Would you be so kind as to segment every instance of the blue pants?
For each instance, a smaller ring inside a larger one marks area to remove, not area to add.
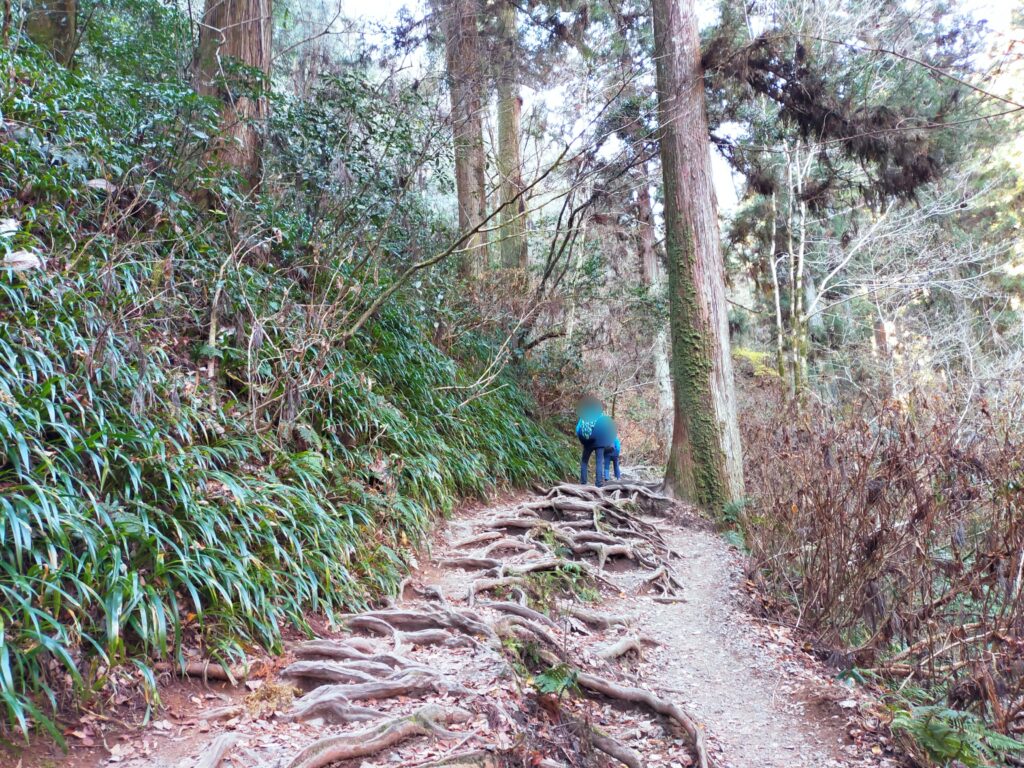
[[[598,487],[602,487],[604,479],[605,453],[608,449],[602,446],[598,446],[592,443],[584,443],[583,448],[580,469],[580,484],[587,484],[588,466],[591,454],[596,452],[595,461],[595,482]]]
[[[614,472],[616,481],[621,479],[620,462],[620,452],[617,452],[612,449],[606,449],[604,453],[604,478],[606,481],[610,479],[609,467],[614,463]]]

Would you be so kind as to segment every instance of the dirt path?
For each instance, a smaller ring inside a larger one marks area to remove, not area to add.
[[[780,629],[756,620],[742,609],[740,557],[697,516],[634,486],[604,494],[572,485],[554,492],[459,514],[438,531],[429,555],[392,609],[363,614],[312,642],[293,644],[283,669],[231,694],[191,695],[159,721],[161,733],[117,741],[67,759],[76,768],[117,763],[134,768],[245,766],[249,768],[318,768],[333,753],[358,755],[338,766],[590,766],[621,765],[683,767],[701,763],[690,728],[706,739],[707,763],[715,768],[846,768],[892,765],[875,741],[849,738],[849,729],[863,726],[868,703],[836,683]]]
[[[661,643],[650,658],[649,684],[656,690],[676,693],[684,704],[707,726],[724,768],[813,768],[859,764],[844,728],[846,718],[839,712],[828,713],[837,699],[847,701],[850,694],[830,682],[823,671],[767,626],[754,621],[739,605],[740,562],[721,537],[692,521],[686,527],[674,526],[667,538],[672,547],[682,555],[675,567],[681,581],[683,602],[666,605],[643,603],[634,611],[635,623]],[[863,764],[875,765],[873,758]]]

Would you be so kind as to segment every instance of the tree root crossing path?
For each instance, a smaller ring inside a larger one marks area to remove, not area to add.
[[[832,678],[780,627],[754,619],[743,608],[742,559],[696,514],[637,481],[596,488],[565,484],[495,507],[462,511],[442,526],[432,542],[431,554],[404,585],[403,594],[390,606],[348,616],[313,639],[291,643],[284,661],[213,708],[175,713],[170,734],[145,754],[124,755],[128,766],[315,768],[323,766],[650,766],[718,768],[774,768],[889,765],[880,748],[856,737],[870,704]]]

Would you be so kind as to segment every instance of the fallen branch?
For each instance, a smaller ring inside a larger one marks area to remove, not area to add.
[[[201,679],[205,681],[210,680],[224,681],[235,685],[246,680],[250,670],[245,666],[228,667],[221,664],[207,661],[203,662],[189,662],[182,665],[173,664],[166,662],[157,662],[154,666],[155,671],[163,673],[172,673],[182,677],[192,677]]]

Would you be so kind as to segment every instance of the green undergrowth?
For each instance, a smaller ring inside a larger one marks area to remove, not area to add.
[[[512,373],[482,378],[498,341],[466,334],[443,350],[434,343],[437,324],[460,319],[423,308],[453,280],[444,269],[426,285],[400,291],[346,344],[340,337],[343,323],[386,286],[396,263],[374,263],[375,283],[362,290],[332,290],[361,281],[357,243],[339,255],[322,233],[348,227],[347,215],[381,228],[363,237],[399,259],[412,240],[428,247],[446,234],[424,206],[403,198],[404,235],[368,218],[365,210],[316,209],[298,188],[245,197],[231,176],[208,159],[209,138],[216,132],[217,111],[175,74],[181,62],[157,53],[137,57],[138,78],[87,57],[73,74],[30,47],[0,50],[0,221],[0,256],[28,250],[46,265],[20,272],[0,268],[0,694],[9,727],[26,733],[44,727],[60,742],[60,711],[78,701],[101,707],[115,682],[143,688],[154,702],[152,662],[194,655],[231,660],[254,648],[279,649],[284,627],[306,628],[306,616],[349,610],[397,587],[416,542],[463,497],[480,496],[499,486],[556,480],[570,464],[567,439],[532,418],[533,404]],[[94,47],[122,60],[141,44],[124,28],[96,21]],[[335,106],[371,114],[373,93],[353,81]],[[383,180],[375,215],[387,217],[387,174],[367,160],[365,172]],[[303,127],[297,117],[276,140],[282,146]],[[294,146],[280,155],[310,159],[308,148]],[[181,36],[172,14],[162,28]],[[348,173],[361,173],[356,157]]]

